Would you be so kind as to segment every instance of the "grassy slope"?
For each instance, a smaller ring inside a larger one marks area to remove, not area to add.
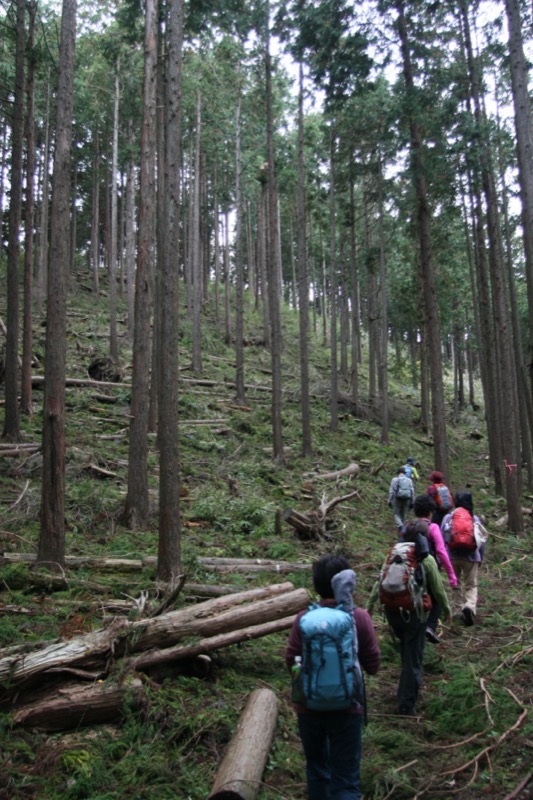
[[[401,365],[390,375],[392,415],[390,445],[380,445],[378,424],[342,413],[338,433],[329,432],[328,353],[319,341],[313,343],[311,373],[314,459],[304,463],[299,446],[298,359],[296,317],[286,312],[283,364],[285,395],[283,418],[286,465],[279,467],[270,458],[270,408],[267,393],[248,391],[248,408],[239,411],[232,403],[233,356],[212,323],[204,326],[204,376],[222,383],[214,388],[184,383],[179,394],[182,476],[189,494],[182,504],[184,563],[190,580],[246,586],[275,582],[273,575],[219,576],[200,569],[198,556],[213,555],[308,560],[332,548],[347,555],[358,574],[358,603],[363,605],[395,530],[386,501],[389,479],[408,454],[419,458],[422,492],[432,466],[432,451],[417,424],[416,392],[401,380]],[[469,412],[449,432],[453,489],[469,485],[492,534],[481,578],[479,624],[469,630],[455,623],[445,628],[439,647],[427,646],[423,693],[416,720],[394,716],[399,657],[379,614],[374,615],[384,656],[381,673],[368,681],[370,723],[365,733],[363,780],[366,798],[489,798],[502,800],[528,775],[533,734],[529,717],[512,729],[531,702],[531,575],[527,571],[528,539],[509,536],[494,524],[503,514],[501,501],[492,495],[487,472],[486,441],[469,438],[471,430],[484,426],[479,413]],[[209,678],[178,675],[161,683],[147,683],[147,700],[141,711],[126,711],[124,722],[57,736],[11,729],[8,713],[0,714],[0,798],[91,798],[188,798],[202,800],[208,795],[215,771],[250,691],[259,685],[272,686],[281,701],[279,723],[259,799],[305,798],[303,764],[283,661],[286,633],[217,652]],[[109,391],[119,402],[103,404],[90,389],[68,389],[67,553],[134,556],[157,553],[157,529],[141,533],[126,532],[114,523],[126,490],[128,390],[119,386]],[[0,645],[64,636],[101,626],[100,596],[87,587],[88,580],[109,586],[109,597],[137,596],[146,588],[155,602],[154,574],[149,570],[137,575],[69,574],[70,591],[45,594],[5,588],[24,568],[0,569]],[[39,457],[0,460],[4,509],[0,538],[4,551],[35,552],[40,491]],[[340,469],[355,460],[362,465],[357,498],[334,511],[335,526],[326,542],[300,542],[289,527],[276,535],[273,521],[277,508],[313,509],[324,491],[329,498],[354,486],[317,482],[315,502],[303,490],[305,471]],[[69,376],[85,377],[88,363],[107,348],[105,314],[95,314],[94,303],[80,290],[73,295],[69,320]],[[268,385],[269,355],[260,347],[246,348],[245,382]],[[26,440],[39,442],[41,397],[35,392],[35,417],[23,422]],[[181,343],[181,373],[189,378],[190,332],[184,322]],[[157,460],[154,442],[149,459],[155,511],[157,494]],[[224,418],[228,423],[215,428],[186,425],[188,419]],[[116,479],[98,480],[86,468],[93,463],[115,472]],[[260,335],[260,324],[251,313],[245,329],[250,337]],[[293,573],[293,583],[311,587],[307,573]],[[36,351],[41,352],[43,333],[38,327]]]

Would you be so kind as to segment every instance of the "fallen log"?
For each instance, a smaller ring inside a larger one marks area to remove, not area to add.
[[[31,652],[2,655],[0,650],[0,684],[8,689],[8,694],[16,687],[30,682],[52,670],[57,671],[73,668],[106,671],[114,658],[163,646],[171,647],[186,637],[208,637],[230,632],[237,629],[281,619],[295,614],[306,607],[309,602],[308,592],[304,589],[287,591],[287,583],[274,587],[267,587],[209,600],[202,603],[155,617],[136,621],[114,620],[108,628],[96,631],[65,641],[59,641]]]
[[[252,640],[258,638],[290,628],[296,617],[292,616],[259,625],[251,626],[215,636],[210,636],[192,644],[178,645],[174,647],[148,651],[130,661],[129,666],[136,671],[144,671],[161,664],[193,658],[203,655],[215,650],[224,648],[240,642]]]
[[[263,688],[253,692],[249,698],[236,730],[217,772],[208,800],[254,800],[261,786],[261,780],[273,739],[278,715],[278,701],[271,689]]]
[[[201,557],[197,559],[199,564],[213,571],[226,572],[230,571],[237,572],[249,571],[286,573],[309,569],[310,565],[302,562],[289,562],[258,558],[254,559],[213,557]],[[91,568],[98,571],[113,570],[130,570],[134,571],[156,566],[157,562],[157,556],[148,556],[138,559],[133,559],[109,557],[65,556],[65,566],[69,568]],[[25,563],[32,564],[36,562],[35,554],[13,553],[1,553],[0,558],[0,567],[10,563]]]
[[[73,683],[57,687],[44,699],[33,702],[11,713],[12,724],[30,729],[49,732],[63,731],[85,725],[89,725],[116,720],[120,716],[126,700],[129,708],[138,706],[142,703],[143,693],[143,682],[138,678],[134,678],[121,685],[111,685],[101,682],[88,686]]]
[[[340,470],[324,473],[309,472],[303,474],[303,478],[311,481],[318,480],[337,480],[338,478],[356,476],[360,473],[360,468],[359,464],[352,462],[346,467]]]

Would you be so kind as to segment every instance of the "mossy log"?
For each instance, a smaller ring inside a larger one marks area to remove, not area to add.
[[[271,689],[263,688],[255,691],[251,694],[239,721],[237,729],[231,740],[225,755],[216,774],[215,781],[208,800],[254,800],[259,792],[262,777],[273,739],[278,715],[278,701]]]

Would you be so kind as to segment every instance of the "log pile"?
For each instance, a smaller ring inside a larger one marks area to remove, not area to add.
[[[113,620],[109,626],[71,639],[0,649],[0,707],[12,709],[13,723],[48,730],[59,730],[74,726],[107,720],[120,712],[125,696],[131,697],[134,703],[142,703],[142,683],[136,682],[139,672],[149,673],[154,668],[189,660],[235,643],[257,638],[290,628],[296,614],[309,604],[309,595],[306,589],[295,589],[290,581],[213,598],[197,604],[140,620]]]

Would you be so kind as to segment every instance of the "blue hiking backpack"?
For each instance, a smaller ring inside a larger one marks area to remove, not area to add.
[[[342,605],[335,608],[320,606],[314,602],[300,619],[299,626],[302,637],[302,649],[303,661],[301,673],[302,688],[307,708],[313,710],[335,710],[348,709],[353,703],[364,705],[364,691],[362,674],[358,658],[357,632],[353,615],[343,610]]]

